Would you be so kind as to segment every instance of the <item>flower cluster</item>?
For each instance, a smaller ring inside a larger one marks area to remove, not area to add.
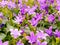
[[[0,0],[0,45],[60,45],[60,0]]]

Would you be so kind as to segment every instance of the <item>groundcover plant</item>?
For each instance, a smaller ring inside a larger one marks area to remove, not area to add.
[[[0,0],[0,45],[60,45],[60,0]]]

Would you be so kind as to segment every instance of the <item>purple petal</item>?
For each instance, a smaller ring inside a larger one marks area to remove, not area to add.
[[[7,41],[2,44],[4,45],[9,45],[8,42],[9,41]]]

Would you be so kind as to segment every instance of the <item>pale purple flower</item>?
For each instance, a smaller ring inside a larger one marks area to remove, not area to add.
[[[9,45],[8,42],[9,41],[2,42],[2,40],[0,40],[0,45]]]
[[[60,6],[55,7],[57,8],[58,12],[60,12]]]
[[[46,0],[36,0],[40,3],[45,3]]]
[[[37,37],[37,39],[47,39],[45,38],[49,35],[47,34],[42,31],[38,31],[36,35]]]
[[[36,35],[35,37],[34,32],[30,32],[30,36],[26,36],[26,38],[29,42],[30,43],[32,44],[36,42],[37,40]]]
[[[12,37],[17,38],[21,35],[19,31],[17,30],[19,29],[10,29],[10,30]]]
[[[9,9],[17,7],[16,6],[16,4],[14,2],[10,1],[9,1],[7,5]]]
[[[48,22],[54,22],[55,18],[52,14],[50,15],[48,15]]]
[[[18,0],[18,3],[21,4],[22,4],[22,0]]]
[[[19,40],[16,45],[25,45]]]
[[[47,42],[42,42],[41,45],[47,45]]]
[[[60,0],[56,0],[58,6],[59,5],[60,7]]]
[[[38,39],[36,43],[38,44],[36,45],[42,45],[39,43],[41,43]]]
[[[54,33],[54,35],[59,38],[60,38],[60,31],[58,30],[57,29]]]
[[[23,5],[22,4],[22,0],[18,0],[18,6],[20,9]]]
[[[15,22],[18,24],[22,23],[25,17],[26,16],[19,15],[19,13],[17,17],[16,15]]]
[[[4,13],[0,12],[0,18],[3,18],[3,14]]]
[[[52,36],[52,26],[50,26],[48,30],[47,28],[45,31],[49,36]]]
[[[46,41],[42,42],[41,43],[38,39],[37,41],[37,45],[47,45],[47,42]]]
[[[34,12],[37,8],[36,4],[35,7],[34,5],[31,9],[28,5],[28,8],[25,10],[27,11],[29,15],[34,14],[36,13]]]
[[[4,7],[9,3],[6,1],[2,0],[2,2],[0,2],[0,4],[3,8]]]
[[[60,13],[60,0],[56,0],[57,4],[56,8],[59,10]]]

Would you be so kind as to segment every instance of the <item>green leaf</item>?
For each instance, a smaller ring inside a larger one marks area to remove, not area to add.
[[[2,11],[4,15],[5,16],[9,18],[10,20],[12,18],[13,14],[11,11],[12,10],[10,10],[6,7],[2,9]]]
[[[0,39],[4,39],[6,36],[4,33],[0,33]]]
[[[27,6],[28,5],[32,7],[34,3],[34,0],[30,0],[27,2]]]
[[[17,14],[19,13],[19,9],[14,8],[12,11],[13,12]]]
[[[60,22],[58,22],[60,21],[56,22],[57,28],[60,29]]]

